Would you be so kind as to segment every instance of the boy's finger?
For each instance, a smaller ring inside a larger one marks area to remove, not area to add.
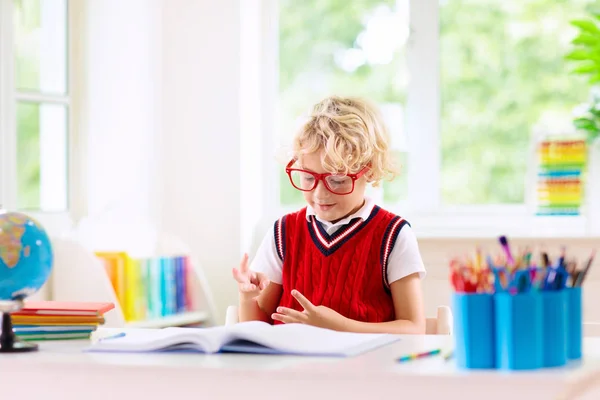
[[[232,273],[235,280],[240,283],[247,283],[248,281],[247,277],[240,272],[240,271],[235,268],[233,268]]]
[[[288,323],[298,323],[300,322],[291,317],[281,314],[277,313],[273,313],[271,317],[272,317],[273,320],[277,320],[287,324]]]
[[[256,286],[254,284],[248,283],[242,283],[240,286],[240,290],[244,292],[251,292],[256,290]]]
[[[240,264],[240,271],[243,273],[247,273],[249,268],[248,267],[248,255],[245,253]]]
[[[260,289],[266,289],[270,282],[269,280],[265,278],[266,279],[261,280],[259,284]]]
[[[285,307],[278,307],[276,310],[278,314],[284,315],[292,318],[298,321],[305,321],[307,318],[307,314],[304,313],[296,310]]]
[[[314,308],[313,304],[304,296],[298,291],[296,290],[292,290],[292,294],[293,296],[300,304],[306,311],[312,311]]]

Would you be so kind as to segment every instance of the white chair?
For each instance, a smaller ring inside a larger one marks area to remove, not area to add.
[[[428,318],[426,320],[426,334],[431,335],[452,335],[453,317],[451,309],[446,306],[438,306],[437,311],[437,316]],[[226,318],[225,325],[233,325],[239,321],[238,312],[238,306],[228,306],[226,313]]]

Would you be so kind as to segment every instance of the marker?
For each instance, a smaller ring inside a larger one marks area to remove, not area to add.
[[[430,356],[436,355],[441,353],[441,349],[435,349],[427,352],[411,354],[400,357],[397,361],[400,362],[408,361],[423,358]]]
[[[565,259],[566,248],[563,246],[561,249],[561,253],[559,258],[557,267],[559,268],[564,267]]]
[[[500,236],[499,241],[506,255],[509,266],[515,266],[515,262],[511,253],[509,245],[506,236]]]

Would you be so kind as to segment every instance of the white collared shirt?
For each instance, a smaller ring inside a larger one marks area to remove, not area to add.
[[[404,225],[400,231],[388,258],[387,275],[389,284],[417,272],[421,279],[425,277],[426,273],[415,235],[409,225]],[[277,254],[274,231],[270,229],[264,237],[250,266],[250,270],[263,273],[274,283],[282,284],[282,272],[283,262]],[[355,218],[367,219],[371,213],[375,204],[372,199],[366,198],[365,204],[355,213],[335,223],[319,219],[311,207],[307,205],[306,216],[308,220],[313,214],[330,236],[332,234]]]

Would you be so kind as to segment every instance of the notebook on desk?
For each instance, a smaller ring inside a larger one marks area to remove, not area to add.
[[[187,328],[173,327],[161,329],[129,329],[113,338],[104,338],[92,344],[87,350],[98,352],[174,352],[178,351],[208,353],[224,353],[228,352],[243,353],[300,355],[309,356],[347,357],[360,354],[399,340],[399,336],[384,334],[365,334],[340,332],[299,324],[278,325],[274,326],[263,322],[254,321],[236,324],[232,326],[223,326],[207,328]]]

